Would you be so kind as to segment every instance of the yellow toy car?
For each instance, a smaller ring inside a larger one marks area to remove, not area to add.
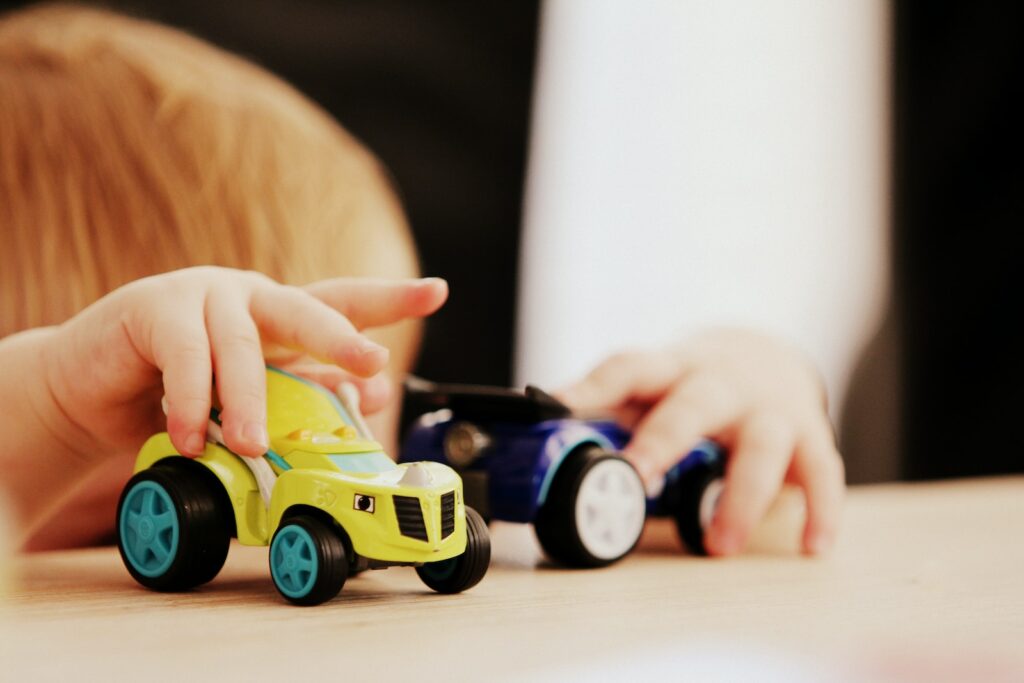
[[[476,512],[463,504],[462,481],[453,469],[438,463],[395,464],[370,437],[356,406],[318,385],[276,369],[267,368],[268,421],[271,449],[261,458],[243,458],[223,446],[216,409],[212,411],[205,454],[193,460],[179,455],[165,432],[152,436],[140,450],[133,475],[122,493],[117,512],[118,547],[128,571],[142,585],[160,591],[188,590],[213,579],[225,563],[231,536],[246,545],[270,545],[270,571],[276,588],[287,601],[302,605],[319,604],[336,596],[351,573],[400,565],[413,565],[426,586],[443,593],[457,593],[476,585],[486,573],[491,553],[487,526]]]

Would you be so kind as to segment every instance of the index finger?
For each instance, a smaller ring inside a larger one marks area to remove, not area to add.
[[[305,286],[305,290],[348,318],[357,329],[387,325],[408,318],[420,318],[432,314],[444,304],[448,295],[448,286],[445,280],[433,277],[420,279],[342,278],[321,281]]]
[[[664,351],[628,351],[615,354],[598,365],[582,379],[556,392],[555,395],[578,414],[584,416],[601,414],[634,400],[654,400],[666,393],[679,379],[680,369],[672,357]]]

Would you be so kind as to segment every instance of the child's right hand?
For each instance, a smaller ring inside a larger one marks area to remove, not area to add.
[[[359,379],[372,377],[386,366],[389,352],[360,333],[363,328],[429,315],[442,305],[448,293],[445,281],[434,278],[414,280],[332,279],[302,288],[278,284],[261,274],[214,267],[196,267],[142,279],[110,293],[53,331],[43,345],[45,383],[68,431],[55,437],[76,446],[82,460],[97,460],[116,452],[137,449],[145,438],[164,427],[160,396],[167,397],[166,428],[175,447],[188,456],[202,454],[211,405],[212,380],[215,375],[226,446],[241,455],[258,456],[269,448],[266,425],[265,344],[277,345],[335,364]]]

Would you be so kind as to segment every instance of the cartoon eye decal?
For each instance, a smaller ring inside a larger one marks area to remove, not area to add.
[[[354,509],[361,511],[372,513],[375,511],[375,498],[372,496],[361,494],[355,494],[354,499]]]

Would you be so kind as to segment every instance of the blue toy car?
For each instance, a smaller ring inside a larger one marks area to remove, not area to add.
[[[533,524],[542,548],[552,560],[570,567],[594,567],[610,565],[628,554],[637,544],[647,515],[673,516],[684,544],[694,553],[704,554],[703,531],[710,520],[722,488],[725,455],[718,445],[705,440],[668,472],[661,493],[648,499],[636,470],[619,455],[631,435],[612,421],[576,419],[565,405],[536,387],[528,386],[525,391],[465,385],[441,385],[414,378],[406,383],[411,401],[427,410],[411,427],[402,446],[400,463],[427,460],[449,464],[462,475],[466,502],[488,519]]]

